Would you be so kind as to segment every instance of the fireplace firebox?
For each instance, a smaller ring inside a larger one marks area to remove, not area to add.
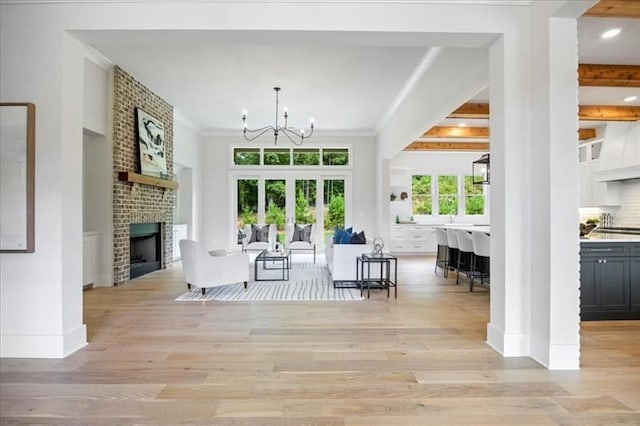
[[[148,273],[162,268],[162,252],[161,223],[132,223],[130,226],[130,279],[132,279]]]

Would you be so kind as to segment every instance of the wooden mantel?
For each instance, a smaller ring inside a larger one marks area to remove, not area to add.
[[[177,182],[165,179],[149,176],[144,175],[132,172],[122,171],[119,174],[119,180],[134,183],[142,184],[159,187],[170,189],[177,189],[179,185]]]

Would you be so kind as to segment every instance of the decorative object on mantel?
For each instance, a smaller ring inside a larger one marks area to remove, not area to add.
[[[252,142],[254,140],[271,130],[274,135],[274,145],[277,145],[279,133],[285,135],[293,144],[298,146],[303,144],[304,140],[312,136],[314,129],[314,121],[312,117],[310,120],[310,131],[306,135],[304,129],[298,130],[288,126],[288,111],[286,107],[283,109],[284,119],[284,126],[280,126],[278,123],[278,116],[279,96],[280,87],[273,87],[276,94],[275,111],[275,125],[271,126],[266,126],[253,130],[248,128],[247,121],[247,111],[243,110],[242,122],[243,120],[243,133],[245,140]],[[247,134],[255,134],[255,136],[248,136]]]
[[[0,197],[0,253],[35,253],[35,221],[34,217],[35,193],[35,103],[0,103],[0,180],[1,184]]]
[[[409,197],[408,196],[407,192],[403,191],[402,193],[401,191],[400,198],[401,200],[405,200]]]
[[[473,184],[490,184],[490,154],[488,153],[483,155],[477,160],[473,161],[472,166],[472,176]]]
[[[123,171],[119,173],[119,180],[128,182],[133,183],[142,184],[170,189],[177,189],[179,185],[178,182],[173,181],[165,179],[142,175],[137,173]]]
[[[396,194],[392,192],[390,195],[390,201],[395,201],[397,199],[397,195]]]
[[[138,139],[140,159],[140,170],[142,175],[158,177],[164,179],[168,178],[166,160],[164,126],[162,122],[144,111],[140,108],[136,108],[136,115]]]
[[[384,242],[382,238],[378,237],[376,237],[373,241],[373,248],[372,255],[375,256],[382,256],[383,252]]]

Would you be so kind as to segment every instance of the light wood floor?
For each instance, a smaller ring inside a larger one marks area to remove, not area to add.
[[[388,299],[384,292],[375,292],[369,300],[353,302],[277,303],[173,302],[185,289],[180,266],[152,274],[120,287],[94,289],[84,292],[84,309],[90,345],[63,360],[1,359],[0,424],[176,424],[259,425],[408,425],[551,424],[574,425],[640,424],[640,321],[590,322],[582,324],[582,370],[567,372],[550,372],[527,358],[504,359],[484,344],[488,310],[488,290],[481,288],[469,293],[466,279],[460,284],[434,276],[432,258],[410,257],[400,259],[399,299]]]

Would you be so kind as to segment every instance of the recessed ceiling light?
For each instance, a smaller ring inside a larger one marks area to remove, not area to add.
[[[621,31],[621,29],[620,28],[616,28],[607,31],[602,34],[601,37],[606,39],[614,37],[618,35]]]
[[[624,102],[632,102],[638,99],[638,97],[636,96],[629,96],[624,98]]]
[[[459,127],[466,127],[467,125],[466,123],[462,122],[463,123],[459,123],[458,126]]]

